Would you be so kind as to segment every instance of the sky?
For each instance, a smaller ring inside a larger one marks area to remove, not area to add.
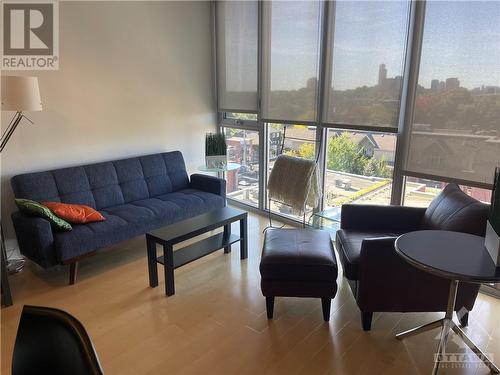
[[[479,2],[475,1],[427,1],[419,84],[429,88],[432,79],[444,80],[456,76],[464,87],[471,88],[487,85],[500,85],[500,1]],[[386,65],[388,78],[402,73],[409,3],[401,1],[380,2],[337,1],[334,43],[333,87],[340,90],[353,88],[365,85],[372,86],[377,84],[379,67],[382,63]],[[307,79],[317,75],[318,66],[321,7],[318,2],[273,2],[271,14],[271,90],[297,89],[304,86]]]
[[[334,62],[333,67],[333,87],[340,90],[354,88],[365,85],[372,86],[378,83],[379,64],[386,64],[387,77],[394,77],[402,74],[409,7],[409,3],[397,1],[391,2],[346,2],[337,2],[333,49]]]
[[[469,88],[479,87],[483,84],[500,86],[500,1],[478,2],[441,2],[433,1],[427,3],[419,82],[425,87],[430,86],[430,79],[438,79],[443,80],[448,77],[458,77],[462,86]]]

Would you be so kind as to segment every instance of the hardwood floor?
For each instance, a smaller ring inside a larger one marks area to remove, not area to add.
[[[348,286],[339,274],[339,291],[332,303],[330,323],[323,322],[320,299],[276,298],[274,320],[267,321],[264,299],[260,290],[259,264],[263,229],[267,223],[266,218],[249,214],[249,258],[242,262],[239,258],[239,244],[233,245],[232,254],[224,254],[222,250],[176,270],[176,295],[168,298],[164,295],[163,272],[159,272],[160,286],[153,289],[148,286],[148,278],[145,241],[142,237],[121,244],[81,263],[78,284],[67,286],[67,268],[42,272],[31,266],[20,274],[10,277],[15,305],[1,310],[1,374],[10,374],[11,359],[20,312],[24,304],[41,305],[64,309],[75,316],[83,323],[93,340],[106,374],[385,374],[429,374],[432,368],[434,351],[437,346],[437,330],[400,341],[394,338],[395,333],[433,320],[443,315],[438,313],[418,314],[385,313],[374,315],[372,332],[362,332],[359,312]],[[470,316],[468,332],[484,350],[500,363],[500,301],[488,296],[480,295]],[[442,374],[488,374],[487,369],[470,362],[466,368],[443,369]],[[452,340],[448,347],[449,352],[465,351]],[[239,230],[236,223],[232,229],[236,234]]]

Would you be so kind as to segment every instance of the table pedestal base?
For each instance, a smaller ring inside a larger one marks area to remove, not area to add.
[[[453,280],[451,282],[447,308],[447,310],[444,318],[397,334],[395,338],[402,339],[419,334],[441,326],[440,338],[434,367],[432,373],[437,374],[442,360],[446,353],[446,344],[451,331],[455,332],[463,341],[484,363],[488,367],[492,373],[499,374],[500,370],[474,343],[459,326],[453,319],[453,314],[455,306],[456,295],[459,281]]]

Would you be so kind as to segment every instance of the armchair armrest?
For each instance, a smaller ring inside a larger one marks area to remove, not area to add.
[[[414,207],[396,206],[364,205],[347,204],[343,204],[341,212],[341,229],[363,230],[386,231],[399,231],[403,232],[417,230],[420,226],[422,220],[426,209]]]
[[[359,280],[356,298],[361,311],[445,311],[447,297],[449,289],[449,281],[418,269],[407,262],[396,253],[395,246],[396,237],[386,237],[362,240],[359,268]],[[472,310],[479,286],[464,283],[460,286],[457,298],[457,306],[465,306],[468,310]]]
[[[42,218],[28,216],[18,211],[13,213],[11,217],[14,225],[17,239],[21,253],[36,263],[45,268],[58,264],[54,244],[53,232],[49,221]]]
[[[408,292],[425,287],[425,280],[429,275],[423,273],[412,266],[405,261],[396,253],[394,244],[397,237],[383,237],[385,238],[366,239],[362,242],[359,266],[359,283],[358,294],[356,297],[361,309],[365,311],[398,311],[397,307],[404,307],[411,303],[409,300],[416,298]]]
[[[226,197],[226,180],[222,179],[212,176],[200,174],[194,174],[190,176],[191,184],[193,188],[219,195],[225,199]]]

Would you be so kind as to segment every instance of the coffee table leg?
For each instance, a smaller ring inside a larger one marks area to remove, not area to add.
[[[147,249],[148,266],[149,278],[149,283],[150,287],[154,287],[158,286],[157,260],[156,248],[156,244],[150,237],[146,235]]]
[[[248,255],[248,243],[247,222],[247,217],[246,217],[240,220],[240,259],[246,259]]]
[[[231,234],[231,224],[228,224],[224,226],[224,238],[225,240],[229,238]],[[224,253],[230,253],[231,251],[231,245],[227,245],[229,246],[224,247]]]
[[[173,246],[169,244],[165,244],[163,247],[164,262],[165,284],[165,292],[167,296],[171,296],[175,294],[174,272],[173,255]]]

